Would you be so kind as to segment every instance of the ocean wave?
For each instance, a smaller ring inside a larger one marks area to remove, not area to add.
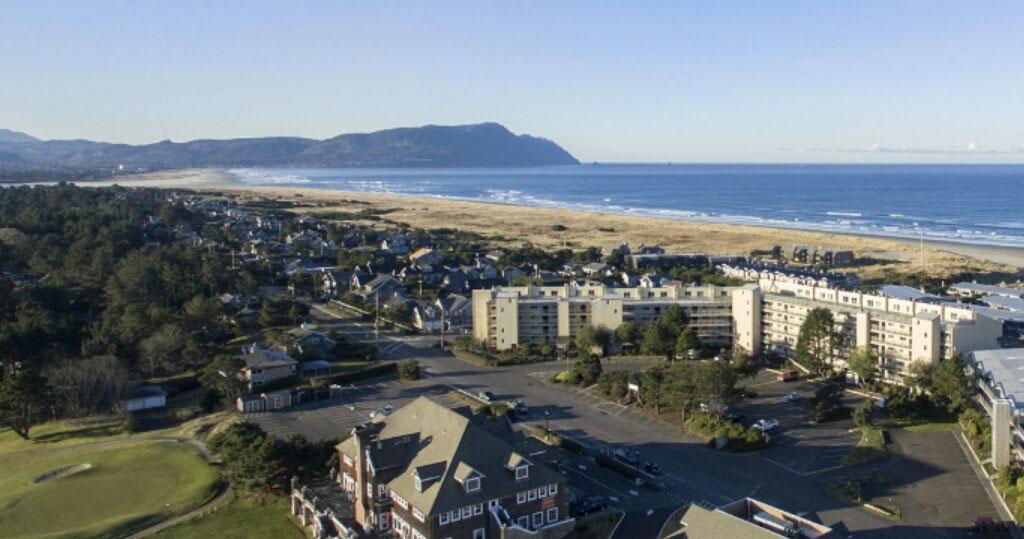
[[[968,223],[961,219],[944,217],[927,218],[902,212],[881,213],[879,217],[865,217],[863,212],[829,210],[815,214],[813,208],[798,210],[790,208],[757,214],[740,212],[701,211],[678,208],[661,208],[632,204],[613,204],[608,192],[597,192],[583,196],[574,193],[573,198],[588,198],[588,200],[558,200],[555,196],[525,192],[529,189],[507,189],[456,185],[405,176],[401,179],[373,177],[359,179],[332,177],[318,170],[309,173],[314,179],[294,170],[232,169],[239,182],[250,185],[299,185],[323,189],[346,190],[374,193],[421,196],[443,199],[552,208],[676,220],[721,223],[803,230],[880,236],[907,239],[925,238],[930,240],[1015,247],[1024,247],[1024,234],[1014,234],[1013,230],[1024,230],[1024,221],[1009,219],[983,223]],[[686,202],[697,206],[702,201],[694,199]],[[670,202],[663,199],[658,203]]]

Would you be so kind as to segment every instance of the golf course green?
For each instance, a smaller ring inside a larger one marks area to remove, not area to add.
[[[22,441],[9,431],[0,431],[0,517],[0,538],[52,537],[118,537],[198,507],[217,494],[219,475],[192,446],[179,442],[113,436],[53,443]]]

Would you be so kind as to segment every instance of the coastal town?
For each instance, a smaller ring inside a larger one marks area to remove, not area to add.
[[[188,461],[183,470],[134,464],[131,477],[180,492],[181,500],[137,522],[109,503],[98,513],[118,524],[113,536],[214,536],[237,515],[281,527],[282,536],[521,537],[934,537],[938,529],[1017,537],[1016,522],[1024,513],[1021,387],[1016,372],[1024,366],[1024,285],[1004,277],[918,284],[880,282],[858,276],[858,252],[827,245],[765,245],[757,251],[727,254],[669,251],[653,244],[569,245],[555,251],[452,228],[416,229],[375,208],[342,213],[310,203],[225,192],[60,186],[0,190],[0,236],[3,343],[2,459],[17,471],[4,502],[19,504],[0,528],[63,534],[82,524],[32,520],[25,512],[43,492],[60,500],[98,481],[116,481],[120,461],[142,449],[183,454],[149,456],[157,462]],[[167,484],[166,473],[189,476],[188,485]],[[99,323],[87,324],[74,311],[95,312]],[[55,222],[39,223],[33,211],[61,217]]]

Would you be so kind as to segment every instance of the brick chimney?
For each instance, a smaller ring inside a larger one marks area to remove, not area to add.
[[[371,521],[373,500],[372,496],[367,496],[367,484],[369,484],[369,475],[367,454],[369,450],[371,434],[365,426],[360,425],[353,429],[353,435],[355,439],[356,453],[353,457],[355,468],[355,479],[356,487],[354,509],[355,521],[368,533],[374,529]]]

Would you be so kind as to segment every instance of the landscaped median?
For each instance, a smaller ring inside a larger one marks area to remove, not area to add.
[[[886,438],[884,429],[869,425],[869,426],[860,427],[861,437],[855,448],[842,458],[842,464],[846,466],[853,466],[882,458],[886,455]]]
[[[892,482],[888,476],[876,475],[868,475],[844,480],[830,484],[825,487],[827,493],[838,500],[862,507],[866,510],[892,520],[898,520],[902,517],[900,508],[896,506],[870,502],[875,490]]]
[[[532,433],[535,438],[551,446],[560,448],[579,455],[583,455],[587,452],[582,445],[572,439],[548,430],[543,425],[537,424],[532,427]],[[637,468],[622,462],[608,455],[596,452],[593,456],[597,464],[631,481],[641,480],[641,474]]]
[[[455,339],[449,350],[453,355],[461,359],[484,366],[503,366],[535,363],[549,360],[555,353],[553,347],[528,343],[516,349],[494,352],[478,344],[471,338],[466,335]]]

